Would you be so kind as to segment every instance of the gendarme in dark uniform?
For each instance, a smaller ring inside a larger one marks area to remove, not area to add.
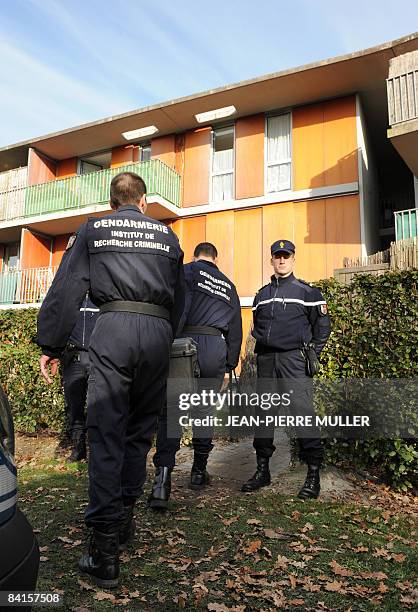
[[[255,351],[257,355],[257,375],[259,379],[283,379],[285,385],[293,379],[297,379],[292,398],[292,411],[297,414],[311,414],[313,410],[307,391],[310,377],[306,355],[310,344],[318,357],[330,334],[330,323],[326,302],[318,289],[296,278],[293,274],[295,259],[295,245],[287,240],[278,240],[271,247],[272,263],[275,273],[271,278],[271,282],[260,289],[255,297],[253,305],[253,335],[256,340]],[[300,436],[299,440],[301,460],[308,464],[308,473],[306,481],[298,495],[303,499],[318,496],[320,488],[319,477],[319,470],[323,457],[323,450],[319,436],[319,430],[314,430],[315,435],[311,437]],[[269,460],[274,451],[274,428],[254,438],[254,446],[257,458],[257,470],[253,477],[241,487],[243,491],[252,491],[270,483]]]
[[[91,219],[80,228],[74,240],[70,241],[52,285],[41,307],[38,320],[38,343],[42,346],[41,371],[48,378],[48,368],[52,361],[52,374],[57,358],[66,345],[86,290],[101,311],[90,341],[91,372],[88,391],[87,426],[90,452],[89,461],[89,502],[85,517],[87,526],[93,528],[90,551],[81,557],[79,564],[81,570],[90,574],[100,586],[110,587],[118,585],[119,567],[118,547],[127,543],[134,531],[133,506],[143,486],[138,463],[150,447],[157,417],[165,399],[170,349],[184,306],[184,286],[183,255],[176,236],[168,226],[142,214],[146,211],[145,183],[137,174],[126,172],[113,177],[110,190],[111,205],[115,212],[99,218]]]
[[[215,392],[219,390],[225,375],[225,371],[234,369],[238,364],[242,340],[242,326],[240,302],[235,286],[230,279],[221,272],[216,264],[217,250],[213,244],[204,242],[197,245],[194,252],[194,261],[185,265],[186,295],[185,306],[177,336],[182,337],[192,337],[197,345],[197,355],[200,371],[200,391],[205,387],[205,379],[210,379],[216,386]],[[175,455],[180,446],[180,439],[167,438],[167,415],[164,410],[159,421],[156,449],[154,460],[156,468],[156,476],[149,503],[152,508],[166,509],[170,494],[170,474],[175,465]],[[211,436],[204,438],[194,435],[192,442],[194,453],[194,460],[191,472],[190,488],[198,490],[205,486],[209,479],[206,467],[210,452],[213,448]],[[211,435],[209,430],[203,435]]]
[[[63,383],[68,423],[68,428],[73,447],[68,461],[78,461],[86,458],[86,408],[87,388],[90,371],[90,362],[88,350],[92,333],[100,310],[90,299],[87,293],[82,303],[74,326],[72,330],[65,350],[61,358]]]

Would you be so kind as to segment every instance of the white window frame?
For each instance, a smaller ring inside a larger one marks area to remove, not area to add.
[[[210,161],[209,184],[209,192],[210,196],[209,199],[210,203],[216,202],[220,200],[214,200],[213,195],[213,176],[220,176],[228,174],[231,174],[231,171],[225,172],[213,172],[213,162],[214,148],[215,132],[222,130],[232,129],[233,135],[233,157],[232,174],[233,178],[232,185],[232,193],[231,200],[235,199],[235,192],[236,188],[235,184],[236,180],[236,135],[235,124],[230,124],[226,125],[218,126],[212,128],[211,133]],[[227,201],[226,199],[221,201]]]
[[[265,116],[264,141],[264,194],[267,195],[275,193],[282,193],[286,191],[292,191],[293,187],[293,140],[292,135],[293,131],[292,114],[291,110],[281,112],[271,113]],[[268,162],[268,119],[284,115],[290,115],[290,159],[281,161],[279,165],[275,162]],[[269,167],[276,166],[290,163],[290,182],[289,187],[278,191],[268,191],[268,171]]]

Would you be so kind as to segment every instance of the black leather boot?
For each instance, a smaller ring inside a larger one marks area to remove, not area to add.
[[[86,438],[84,433],[82,433],[73,438],[72,445],[72,451],[70,455],[67,460],[67,462],[76,462],[81,460],[86,459],[87,455],[86,444]]]
[[[124,551],[128,547],[132,540],[134,536],[136,527],[136,523],[133,515],[134,509],[134,504],[124,506],[124,516],[123,520],[120,525],[119,532],[119,551]]]
[[[206,469],[208,455],[204,454],[200,454],[195,452],[194,457],[194,462],[191,471],[191,476],[190,481],[189,488],[193,490],[198,490],[202,489],[210,483],[210,476]]]
[[[92,579],[98,586],[106,588],[114,588],[118,586],[119,580],[119,558],[118,553],[119,535],[118,531],[111,533],[104,533],[97,530],[93,529],[90,539],[89,550],[83,554],[79,561],[79,567],[80,571],[89,574]]]
[[[304,484],[300,490],[298,494],[298,498],[303,500],[310,499],[315,499],[319,496],[320,490],[320,466],[317,464],[308,464],[308,470],[306,479]]]
[[[151,509],[163,511],[167,510],[169,500],[171,491],[171,468],[165,467],[156,467],[155,477],[151,493],[148,499],[148,505]]]
[[[269,469],[269,458],[257,456],[257,469],[254,475],[241,487],[241,491],[246,492],[251,492],[257,490],[262,487],[267,486],[271,483],[271,477]]]

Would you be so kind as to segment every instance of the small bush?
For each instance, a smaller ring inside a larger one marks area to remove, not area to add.
[[[52,385],[47,385],[40,373],[39,362],[41,352],[34,341],[36,334],[36,320],[39,309],[33,308],[17,310],[0,310],[0,382],[8,397],[12,410],[16,430],[31,432],[43,428],[50,428],[54,430],[62,430],[65,418],[64,402],[60,378],[57,374]]]

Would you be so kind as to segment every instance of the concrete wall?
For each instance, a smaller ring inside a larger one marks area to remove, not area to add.
[[[377,169],[372,149],[371,149],[367,126],[359,96],[357,96],[356,104],[357,108],[357,124],[359,183],[360,189],[361,231],[362,255],[364,256],[372,254],[378,251],[380,247],[379,224],[379,193]]]

